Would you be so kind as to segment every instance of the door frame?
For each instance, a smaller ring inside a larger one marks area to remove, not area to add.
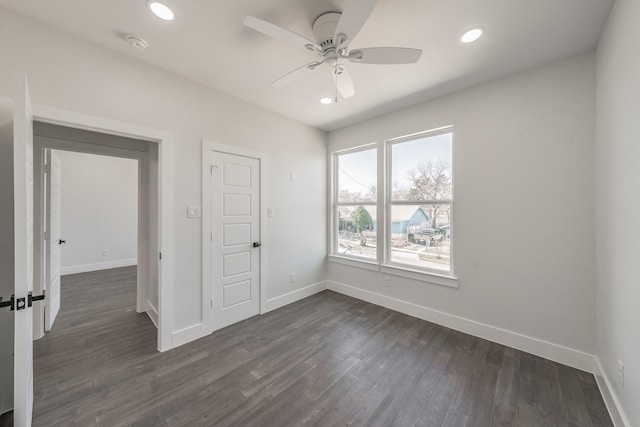
[[[174,274],[174,169],[174,134],[165,131],[124,122],[33,103],[33,117],[35,121],[78,129],[148,141],[158,144],[158,251],[162,255],[158,265],[158,292],[157,345],[158,351],[165,351],[174,347],[173,338],[174,317],[173,312]],[[39,321],[33,323],[35,328],[43,328],[42,312],[35,312]],[[33,337],[39,337],[44,332],[39,329],[35,329]],[[41,280],[36,280],[38,286],[42,287]],[[36,256],[40,256],[36,250]]]
[[[260,240],[263,244],[260,248],[259,279],[260,307],[259,314],[267,313],[267,304],[268,276],[267,265],[269,246],[267,240],[267,156],[264,152],[214,142],[203,138],[202,144],[202,278],[203,322],[206,334],[214,331],[213,304],[212,239],[212,217],[213,213],[211,208],[212,198],[212,171],[211,156],[213,151],[234,155],[257,159],[260,165],[260,212],[259,216],[260,228]]]

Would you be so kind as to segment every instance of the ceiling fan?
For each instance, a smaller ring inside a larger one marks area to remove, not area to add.
[[[316,43],[286,29],[252,16],[244,17],[244,25],[266,35],[312,52],[320,56],[320,60],[309,63],[286,74],[272,83],[273,87],[281,87],[315,70],[322,68],[329,68],[333,76],[337,90],[344,99],[353,96],[355,92],[352,80],[345,66],[344,61],[369,64],[406,64],[418,62],[423,50],[418,49],[399,47],[379,47],[356,49],[350,49],[349,44],[356,36],[367,20],[375,7],[377,0],[350,0],[342,13],[336,12],[328,12],[318,17],[314,22],[312,28]]]

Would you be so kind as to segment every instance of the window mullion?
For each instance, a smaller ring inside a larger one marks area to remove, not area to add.
[[[338,253],[338,211],[339,207],[338,200],[338,178],[339,158],[335,153],[332,158],[333,163],[332,168],[332,195],[331,195],[333,207],[332,208],[332,216],[330,226],[332,227],[331,238],[331,253],[336,254]]]
[[[390,253],[390,246],[389,242],[390,236],[388,221],[389,215],[389,207],[388,202],[391,198],[390,189],[390,154],[388,148],[388,144],[381,140],[378,144],[378,151],[379,155],[378,166],[379,173],[378,180],[378,184],[382,191],[379,191],[378,198],[379,202],[378,213],[380,219],[379,223],[381,224],[378,234],[379,241],[378,260],[378,264],[384,264],[389,259]]]
[[[444,199],[442,200],[427,200],[413,201],[409,201],[401,200],[403,201],[394,200],[390,200],[388,204],[395,205],[426,205],[445,204],[449,204],[453,202],[451,199]]]

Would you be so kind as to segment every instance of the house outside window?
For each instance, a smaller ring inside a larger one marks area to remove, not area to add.
[[[333,157],[333,244],[332,255],[377,263],[379,265],[396,267],[453,277],[453,254],[451,249],[453,214],[453,136],[452,127],[442,129],[390,140],[367,146],[335,153]]]

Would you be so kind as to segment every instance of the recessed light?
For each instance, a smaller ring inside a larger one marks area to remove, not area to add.
[[[329,97],[324,97],[320,99],[320,103],[327,105],[327,104],[331,104],[333,102],[331,98]]]
[[[148,8],[158,17],[166,21],[170,21],[174,19],[174,14],[172,10],[168,6],[155,0],[149,0],[147,3]]]
[[[485,30],[481,27],[477,27],[470,29],[464,33],[460,39],[461,43],[470,43],[475,41],[481,37],[484,31]]]

